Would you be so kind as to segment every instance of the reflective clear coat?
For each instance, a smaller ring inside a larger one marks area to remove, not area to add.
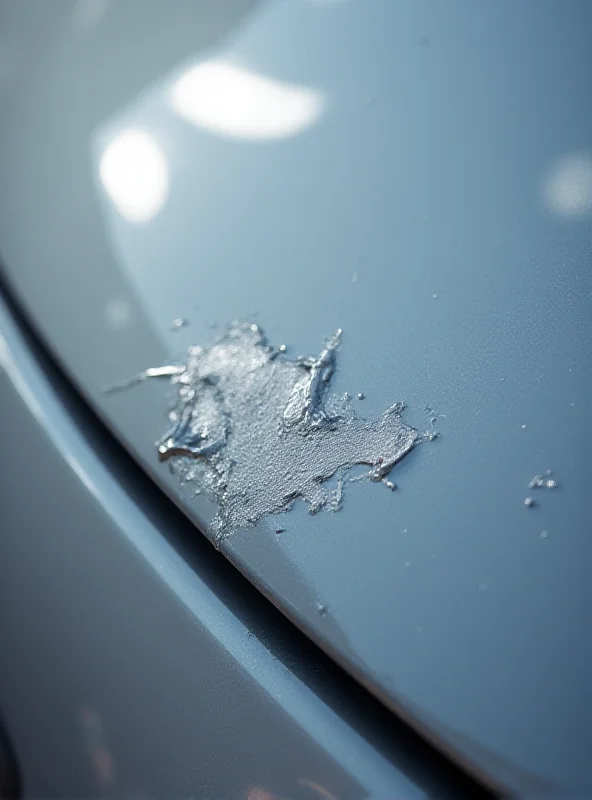
[[[269,3],[25,2],[1,6],[0,251],[9,281],[50,347],[96,411],[146,470],[203,530],[217,510],[206,498],[185,493],[153,450],[167,405],[167,388],[154,382],[111,398],[102,389],[157,364],[170,364],[190,344],[211,342],[228,319],[255,319],[276,342],[288,342],[297,354],[313,352],[328,331],[344,328],[343,355],[333,381],[336,390],[364,393],[364,414],[375,417],[397,397],[408,403],[407,420],[421,431],[436,413],[440,439],[411,453],[393,472],[394,494],[377,485],[350,492],[340,514],[310,516],[302,503],[290,512],[278,537],[273,522],[232,535],[223,546],[227,556],[295,622],[383,701],[469,766],[495,776],[517,791],[563,793],[590,788],[591,719],[589,476],[590,472],[592,127],[591,4],[583,2],[436,3],[419,0],[289,0]],[[558,484],[553,491],[537,490],[533,507],[524,507],[532,476],[551,468]],[[171,331],[176,318],[187,318],[191,325]]]

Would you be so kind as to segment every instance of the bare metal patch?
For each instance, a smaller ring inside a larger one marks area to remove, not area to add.
[[[345,484],[355,480],[382,481],[391,491],[397,487],[387,477],[395,464],[425,437],[402,421],[403,403],[392,405],[375,421],[358,418],[349,396],[339,397],[328,392],[335,365],[341,330],[331,337],[317,356],[291,359],[285,353],[286,347],[272,348],[257,324],[233,323],[219,340],[209,347],[190,346],[185,363],[149,369],[112,390],[127,388],[151,377],[166,377],[174,388],[174,403],[169,412],[170,430],[157,444],[159,459],[168,461],[181,480],[195,483],[217,502],[219,510],[211,525],[217,542],[237,529],[253,526],[266,516],[288,511],[297,499],[305,500],[312,515],[322,510],[335,511],[341,507]],[[360,464],[370,468],[362,476],[350,477],[347,472]]]

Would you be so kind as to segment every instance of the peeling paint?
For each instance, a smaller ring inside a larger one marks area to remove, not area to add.
[[[192,346],[188,350],[185,363],[149,369],[114,389],[128,388],[150,377],[166,377],[174,388],[174,403],[168,413],[172,428],[157,443],[159,459],[170,461],[173,470],[183,482],[194,482],[218,503],[218,512],[211,525],[217,543],[235,530],[252,526],[268,515],[287,512],[299,498],[307,503],[310,514],[340,509],[346,484],[364,479],[395,486],[387,477],[395,463],[426,437],[402,421],[403,403],[392,404],[377,420],[365,420],[356,414],[349,394],[339,397],[328,391],[336,366],[341,330],[328,339],[318,356],[288,359],[285,346],[272,347],[257,324],[232,323],[222,337],[209,347]],[[363,464],[370,468],[364,476],[348,477],[349,469]]]

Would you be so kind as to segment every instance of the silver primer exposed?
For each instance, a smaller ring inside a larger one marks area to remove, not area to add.
[[[152,377],[168,377],[175,390],[174,403],[168,415],[173,427],[157,444],[160,460],[171,460],[171,466],[182,481],[193,482],[216,500],[220,508],[212,524],[217,542],[237,529],[252,526],[267,515],[288,511],[297,499],[304,499],[311,513],[340,509],[345,483],[364,479],[384,483],[391,491],[397,487],[386,479],[393,465],[424,437],[400,420],[404,405],[400,402],[388,408],[376,422],[357,418],[349,395],[338,397],[328,393],[342,331],[335,332],[317,356],[288,359],[285,346],[277,349],[269,345],[261,329],[255,324],[233,323],[222,337],[210,347],[190,346],[186,363],[147,370],[117,388],[126,388]],[[347,478],[347,471],[361,464],[371,468],[365,474]]]
[[[548,469],[544,474],[538,474],[533,477],[529,483],[528,487],[531,489],[540,488],[553,489],[557,488],[557,481],[552,477],[552,470]]]

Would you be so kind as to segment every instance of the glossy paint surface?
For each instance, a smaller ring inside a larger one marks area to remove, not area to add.
[[[0,298],[0,390],[3,449],[0,519],[0,643],[0,699],[3,723],[15,749],[24,797],[234,797],[255,800],[376,797],[474,796],[467,784],[374,702],[277,613],[204,539],[196,550],[186,540],[190,522],[146,494],[145,477],[136,475],[94,428],[93,421],[57,378],[39,361]]]
[[[166,423],[167,388],[149,384],[113,398],[102,389],[150,366],[168,363],[192,344],[209,344],[230,319],[253,319],[296,352],[316,352],[328,331],[343,328],[343,354],[334,381],[337,391],[363,392],[369,417],[400,399],[408,402],[405,421],[443,436],[419,448],[392,471],[398,492],[364,486],[350,493],[340,514],[311,517],[302,505],[294,508],[278,538],[273,521],[236,534],[224,543],[224,553],[293,620],[373,692],[464,761],[518,790],[557,793],[590,787],[591,686],[588,476],[590,472],[592,168],[591,51],[592,6],[584,2],[506,2],[478,8],[474,3],[291,0],[269,3],[52,3],[1,4],[4,48],[0,134],[0,252],[8,279],[49,345],[95,409],[142,465],[203,531],[217,512],[211,501],[190,496],[157,458],[154,443]],[[556,489],[528,489],[531,477],[552,468]],[[171,329],[174,318],[187,318],[191,324]]]

